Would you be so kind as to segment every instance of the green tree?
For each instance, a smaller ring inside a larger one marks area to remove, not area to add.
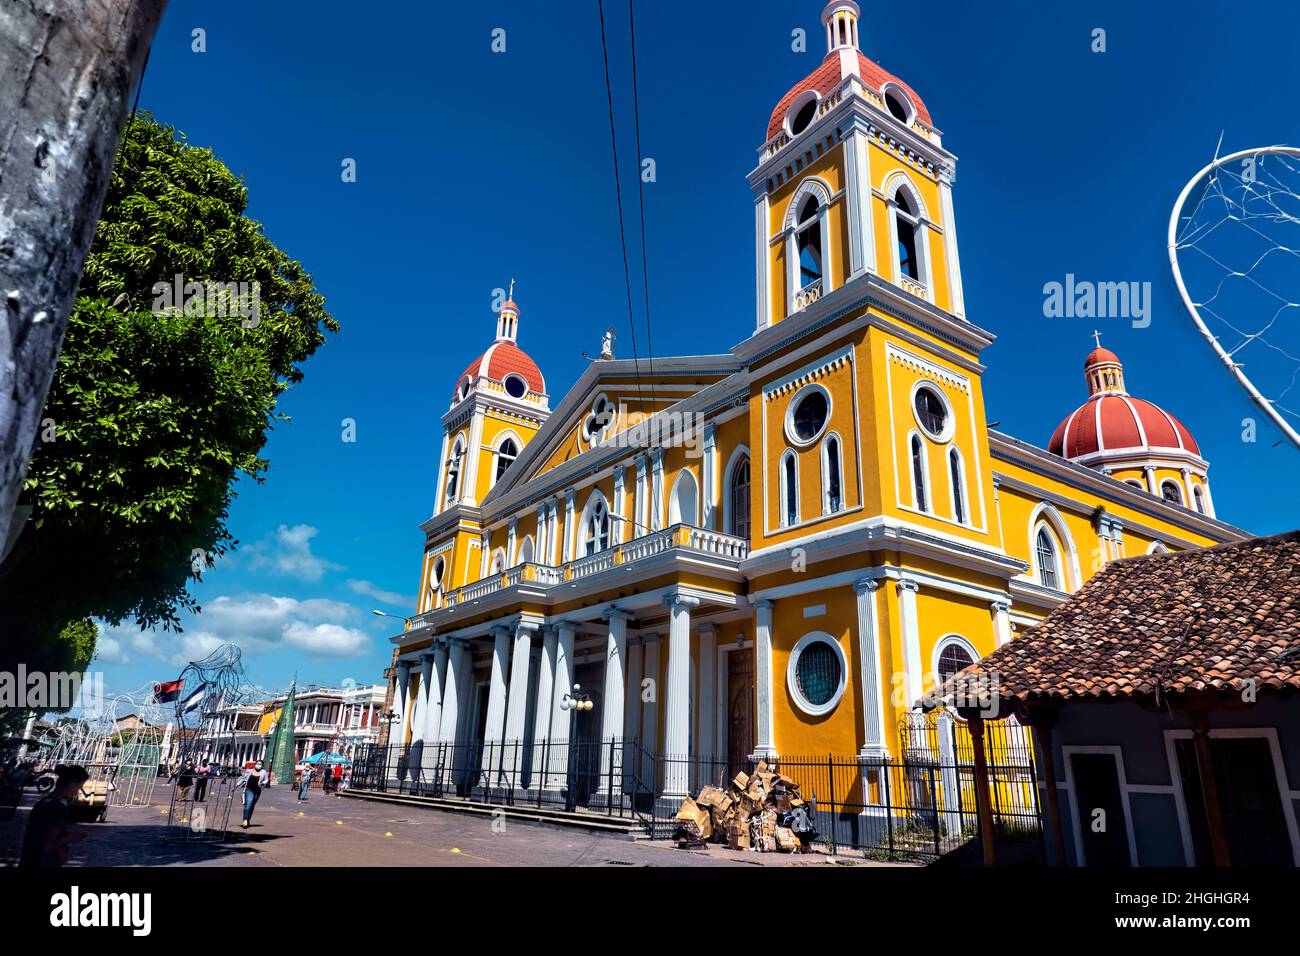
[[[261,482],[269,464],[261,454],[269,428],[288,419],[276,409],[279,396],[302,377],[302,365],[337,327],[306,270],[266,238],[261,225],[243,214],[249,198],[243,183],[207,149],[188,145],[175,130],[143,114],[128,124],[44,413],[21,503],[31,509],[29,521],[0,571],[0,656],[56,670],[85,657],[84,634],[76,623],[92,617],[179,630],[179,612],[198,609],[187,585],[237,544],[226,524],[238,476]],[[167,309],[162,287],[173,288],[177,276],[190,283],[257,283],[259,310],[255,315],[225,314],[227,308]]]

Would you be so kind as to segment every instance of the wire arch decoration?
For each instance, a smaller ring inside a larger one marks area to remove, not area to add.
[[[1300,147],[1273,145],[1217,156],[1188,181],[1174,204],[1168,227],[1168,252],[1175,285],[1196,328],[1250,399],[1294,447],[1300,450],[1300,398],[1290,398],[1300,387]],[[1188,288],[1187,277],[1196,275],[1203,268],[1214,278],[1195,294]],[[1243,352],[1250,348],[1251,374],[1247,375]],[[1290,280],[1293,284],[1290,295],[1275,286]]]
[[[198,774],[197,769],[204,762],[210,762],[217,747],[218,720],[224,709],[249,702],[251,689],[246,680],[240,647],[228,643],[220,646],[205,658],[191,662],[180,672],[181,691],[176,697],[174,708],[175,738],[172,794],[167,825],[169,838],[193,842],[219,842],[225,839],[231,807],[240,776],[238,767],[219,767],[209,775]]]

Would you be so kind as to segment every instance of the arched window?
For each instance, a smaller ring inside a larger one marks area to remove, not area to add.
[[[462,437],[457,437],[453,444],[452,450],[446,463],[445,501],[447,506],[454,504],[457,499],[464,456],[464,445]]]
[[[737,461],[731,473],[730,484],[728,489],[730,516],[730,525],[727,530],[733,535],[747,539],[750,535],[751,482],[749,457],[745,455]]]
[[[967,524],[968,518],[963,477],[963,468],[960,455],[957,449],[954,447],[949,449],[948,455],[953,503],[953,516],[955,521],[961,524]]]
[[[1161,496],[1164,500],[1172,504],[1183,505],[1184,501],[1181,489],[1177,483],[1171,480],[1166,480],[1160,485]]]
[[[490,572],[493,575],[503,573],[506,569],[506,565],[507,561],[505,552],[503,548],[497,548],[492,557]]]
[[[795,454],[788,450],[782,460],[781,473],[782,526],[788,527],[798,524],[799,519],[798,498],[797,465]]]
[[[954,637],[949,637],[940,642],[936,657],[936,672],[939,683],[945,682],[959,672],[975,663],[975,658],[966,642]]]
[[[924,445],[919,435],[913,435],[911,439],[911,458],[915,507],[921,511],[929,511],[926,483],[926,470]]]
[[[1201,514],[1207,514],[1203,490],[1201,486],[1197,485],[1193,485],[1193,498],[1196,511]]]
[[[679,474],[674,484],[669,505],[669,525],[683,524],[694,525],[698,523],[697,514],[698,489],[694,476],[689,470],[683,469]]]
[[[922,273],[918,246],[920,222],[919,211],[906,188],[899,188],[895,195],[894,222],[895,226],[899,272],[915,281],[920,282]]]
[[[841,448],[838,436],[830,435],[823,444],[823,454],[822,463],[823,469],[824,513],[831,514],[843,511]]]
[[[820,205],[816,196],[808,195],[799,208],[796,230],[796,238],[800,275],[798,287],[803,288],[821,279],[823,274],[823,257],[820,215]]]
[[[519,548],[518,564],[522,564],[533,563],[535,548],[533,537],[528,534],[523,540]]]
[[[1041,526],[1037,532],[1035,539],[1035,543],[1039,582],[1042,586],[1056,590],[1062,590],[1062,578],[1058,548],[1055,540],[1046,526]]]
[[[518,446],[512,438],[506,438],[499,446],[496,453],[497,458],[495,472],[494,482],[500,480],[511,464],[518,456]]]
[[[583,555],[591,555],[607,549],[610,544],[610,533],[611,521],[607,505],[603,496],[596,492],[584,511],[583,534]]]

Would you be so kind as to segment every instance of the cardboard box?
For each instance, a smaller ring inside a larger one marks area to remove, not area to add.
[[[751,778],[743,770],[736,775],[731,784],[738,790],[743,791],[747,789]]]
[[[778,827],[775,832],[774,837],[777,850],[784,852],[795,852],[799,850],[800,846],[799,842],[792,830],[786,827]]]
[[[719,805],[723,801],[728,799],[726,793],[721,788],[710,786],[704,786],[696,798],[696,803],[704,807],[711,807]]]
[[[708,809],[701,807],[688,796],[684,801],[675,818],[678,821],[683,821],[694,825],[701,834],[705,834],[706,827],[711,831],[711,818]]]

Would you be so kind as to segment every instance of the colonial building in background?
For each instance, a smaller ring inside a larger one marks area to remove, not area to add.
[[[451,744],[466,780],[483,772],[482,749],[539,766],[535,743],[566,741],[545,759],[570,760],[573,739],[619,745],[624,773],[650,774],[655,792],[673,798],[754,756],[858,755],[863,804],[876,800],[874,767],[900,751],[899,725],[927,689],[1008,641],[1017,628],[1033,624],[1118,557],[1232,542],[1243,533],[1215,518],[1204,455],[1185,426],[1156,406],[1128,395],[1118,357],[1099,346],[1084,361],[1089,400],[1066,418],[1046,449],[989,428],[984,408],[982,353],[995,339],[966,312],[954,210],[955,160],[918,93],[860,53],[858,5],[838,0],[822,13],[828,52],[821,64],[774,105],[749,179],[754,209],[757,310],[753,335],[724,352],[634,361],[603,352],[551,410],[542,371],[517,345],[522,315],[512,296],[498,312],[495,341],[452,387],[431,518],[425,523],[419,606],[395,642],[391,743],[408,748],[389,773],[420,774],[422,755]],[[510,774],[516,786],[558,787],[558,776]],[[647,763],[647,754],[692,759]]]
[[[337,689],[313,688],[297,692],[294,708],[294,759],[298,760],[326,749],[352,758],[362,745],[378,743],[385,693],[384,684]],[[240,764],[268,757],[266,749],[286,700],[286,694],[260,703],[225,706],[203,729],[202,751],[210,758],[224,764]]]

